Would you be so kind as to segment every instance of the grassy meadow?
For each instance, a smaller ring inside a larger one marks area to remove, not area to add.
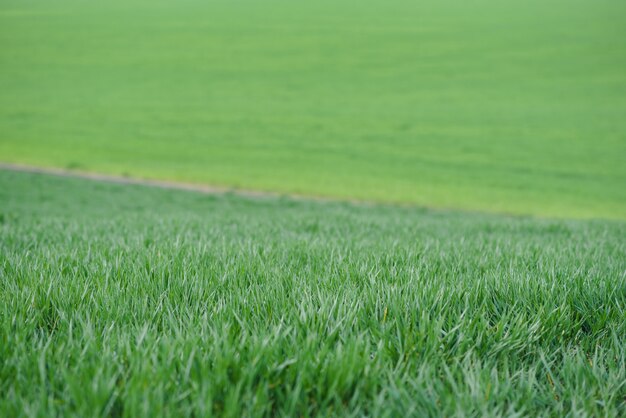
[[[626,2],[605,0],[441,1],[134,0],[86,1],[0,0],[0,417],[237,417],[626,416]],[[214,194],[13,171],[4,163],[254,191],[255,197],[230,192]]]
[[[548,220],[385,206],[370,206],[203,194],[0,171],[0,416],[232,416],[623,416],[626,411],[626,224],[616,221]]]
[[[626,3],[622,1],[559,0],[514,2],[445,0],[441,1],[224,1],[23,1],[5,0],[0,3],[0,161],[250,189],[486,211],[580,218],[626,218]]]

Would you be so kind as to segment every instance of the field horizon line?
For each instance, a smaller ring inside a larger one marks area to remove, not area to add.
[[[618,219],[596,217],[586,218],[543,216],[531,213],[518,213],[498,211],[485,211],[451,207],[442,207],[397,201],[369,200],[350,198],[332,197],[310,194],[278,192],[267,190],[240,188],[235,186],[227,186],[204,183],[198,183],[154,178],[136,177],[125,175],[106,174],[101,172],[48,166],[39,166],[27,164],[0,161],[0,170],[79,179],[112,184],[146,187],[211,195],[233,195],[244,198],[253,199],[288,199],[294,201],[324,203],[340,203],[364,207],[383,207],[410,208],[436,212],[452,212],[489,215],[513,218],[521,218],[543,220],[589,220],[622,221]]]

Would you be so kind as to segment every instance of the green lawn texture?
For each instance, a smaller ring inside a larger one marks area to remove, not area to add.
[[[622,1],[371,1],[117,1],[4,1],[0,5],[0,161],[241,188],[351,199],[409,203],[423,206],[576,218],[626,218],[626,3]]]
[[[0,416],[128,416],[404,416],[623,416],[626,411],[626,255],[624,222],[592,220],[552,220],[394,207],[296,201],[283,198],[248,199],[229,195],[211,195],[0,171]]]

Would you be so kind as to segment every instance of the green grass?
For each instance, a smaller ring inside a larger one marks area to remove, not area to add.
[[[242,1],[19,1],[5,0],[0,6],[0,160],[48,166],[284,192],[546,216],[626,218],[626,1],[561,0],[512,2],[490,1]]]
[[[565,416],[623,416],[626,412],[626,223],[615,221],[563,221],[390,207],[295,201],[277,198],[249,199],[228,195],[217,196],[0,171],[0,416],[234,416],[454,416]]]

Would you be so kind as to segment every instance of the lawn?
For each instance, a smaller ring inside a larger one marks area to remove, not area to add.
[[[324,416],[516,416],[623,416],[626,412],[626,225],[623,221],[553,220],[387,206],[296,201],[285,198],[245,198],[232,195],[212,195],[0,171],[0,416]]]
[[[0,6],[0,161],[253,189],[375,201],[412,203],[423,206],[576,218],[626,218],[626,1],[567,0],[508,2],[478,0],[418,1],[224,1],[22,1],[4,0]]]

